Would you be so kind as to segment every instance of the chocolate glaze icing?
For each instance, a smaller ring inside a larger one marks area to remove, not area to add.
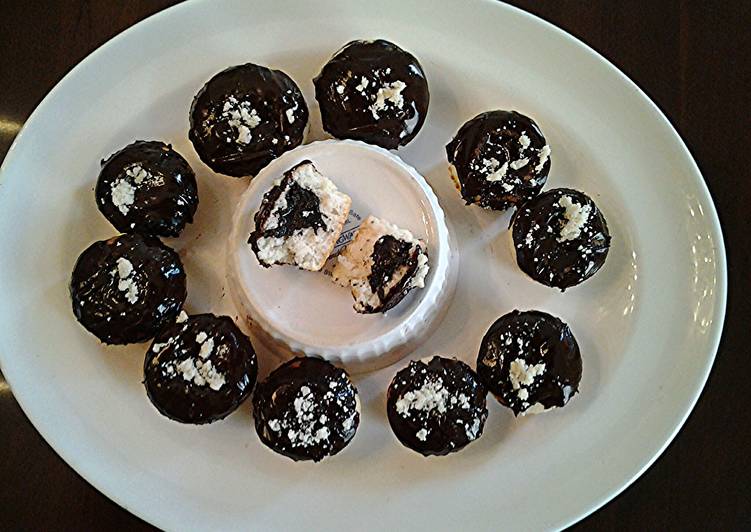
[[[398,372],[390,384],[387,394],[387,413],[390,425],[396,436],[403,445],[425,456],[434,455],[444,455],[458,451],[481,436],[487,416],[486,399],[487,391],[473,370],[466,364],[458,360],[435,356],[428,361],[411,361],[407,367]]]
[[[524,272],[537,281],[547,286],[565,289],[579,284],[594,275],[604,265],[610,246],[611,239],[605,218],[591,199],[583,193],[572,189],[561,188],[548,191],[521,206],[512,218],[512,233],[517,263]],[[565,208],[559,204],[563,196],[567,196],[574,202],[590,208],[589,216],[578,237],[561,241],[561,230],[566,221]]]
[[[199,202],[195,175],[186,160],[169,145],[156,141],[136,141],[102,161],[102,169],[97,182],[95,194],[97,206],[102,213],[118,231],[157,236],[178,236],[187,223],[191,223]],[[128,211],[123,213],[113,201],[113,187],[123,180],[134,189],[134,202],[124,208]],[[141,168],[149,174],[138,174],[137,168]]]
[[[320,199],[316,194],[300,186],[294,181],[293,176],[295,169],[301,165],[312,164],[306,159],[285,173],[280,182],[264,194],[259,211],[254,215],[255,229],[251,234],[248,241],[257,257],[259,256],[258,239],[264,237],[274,237],[278,238],[291,236],[295,231],[310,227],[315,229],[327,227],[320,210]],[[279,223],[272,229],[263,230],[274,209],[276,203],[286,190],[287,207],[279,213]],[[259,263],[266,268],[272,266],[259,259]]]
[[[423,125],[428,108],[430,95],[424,71],[416,58],[393,43],[383,40],[369,41],[353,41],[347,44],[332,57],[314,80],[316,96],[320,106],[323,128],[336,138],[361,140],[388,149],[395,149],[408,143],[415,137]],[[391,100],[387,101],[382,108],[375,108],[379,90],[393,88],[392,84],[400,82],[405,85],[399,96],[393,97],[397,101],[403,101],[401,107]]]
[[[73,271],[70,287],[73,311],[79,322],[103,342],[109,344],[124,344],[142,342],[151,338],[162,328],[175,320],[186,298],[186,276],[178,254],[156,238],[132,234],[124,234],[107,240],[93,243],[79,256]],[[124,261],[121,267],[118,261],[121,257],[131,264],[132,272]]]
[[[545,138],[537,125],[532,119],[517,112],[496,110],[482,113],[465,123],[446,148],[449,163],[454,166],[461,194],[467,205],[476,204],[486,209],[505,210],[537,196],[546,182],[550,167],[550,157],[542,151],[547,144]],[[505,175],[489,182],[487,177],[495,172],[503,173],[505,165]],[[526,159],[527,163],[517,168],[511,166],[520,164]]]
[[[559,319],[543,312],[514,310],[495,321],[483,337],[477,360],[477,370],[479,377],[501,404],[509,408],[517,415],[539,403],[546,409],[565,406],[571,397],[577,393],[582,373],[582,361],[578,345],[569,327]],[[531,378],[517,374],[518,387],[514,385],[510,375],[512,362],[516,364],[514,370],[524,369]],[[530,368],[544,363],[544,368],[540,373]]]
[[[381,304],[376,308],[368,307],[361,313],[381,313],[387,311],[398,305],[412,288],[411,283],[418,266],[418,258],[421,253],[426,254],[425,249],[410,242],[398,239],[390,235],[384,235],[375,242],[372,255],[373,265],[368,280],[372,291],[378,294]],[[395,272],[402,267],[407,269],[399,281],[387,291],[385,286],[392,278]]]
[[[224,418],[232,412],[250,395],[257,377],[257,364],[256,355],[249,340],[229,317],[210,314],[192,315],[169,325],[159,332],[146,354],[144,365],[144,383],[149,398],[159,412],[169,418],[184,423],[200,424],[209,423]]]
[[[253,410],[256,430],[262,442],[274,451],[295,460],[312,460],[317,461],[340,452],[353,438],[359,424],[360,417],[357,391],[345,371],[322,359],[309,357],[298,357],[283,364],[273,371],[265,381],[259,384],[253,397]]]
[[[302,143],[308,119],[308,109],[298,86],[284,72],[249,63],[225,69],[209,80],[194,98],[190,115],[190,128],[189,137],[202,161],[216,172],[237,177],[255,175],[273,159]],[[249,138],[242,136],[239,125],[244,125]]]

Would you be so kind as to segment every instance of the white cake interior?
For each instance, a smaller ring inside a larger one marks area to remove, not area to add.
[[[400,240],[412,243],[421,250],[418,256],[417,269],[406,288],[423,288],[429,268],[427,255],[425,251],[425,244],[413,236],[410,231],[402,229],[387,221],[369,215],[359,228],[352,241],[337,258],[337,263],[332,273],[333,281],[345,287],[349,286],[355,301],[355,310],[362,312],[369,308],[374,309],[380,308],[382,304],[378,293],[372,291],[368,278],[371,273],[373,265],[373,253],[375,244],[382,236],[389,235]],[[408,266],[400,266],[386,284],[384,292],[388,294],[396,285],[400,283],[409,270]]]
[[[292,235],[285,237],[260,237],[257,241],[258,259],[267,264],[291,264],[307,270],[316,271],[320,270],[333,249],[349,211],[351,200],[349,196],[339,191],[333,182],[319,172],[311,162],[305,162],[291,169],[291,179],[301,187],[315,194],[319,200],[319,207],[325,227],[313,228],[311,227],[295,230]],[[279,215],[287,206],[286,194],[289,189],[289,183],[275,203],[269,217],[261,230],[264,231],[276,228],[280,222]],[[275,187],[282,183],[282,178],[275,183]]]

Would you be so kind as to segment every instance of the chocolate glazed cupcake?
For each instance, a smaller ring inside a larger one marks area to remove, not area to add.
[[[347,44],[331,58],[314,80],[316,96],[320,106],[323,128],[336,138],[361,140],[388,149],[395,149],[408,143],[415,137],[423,125],[428,108],[430,95],[424,71],[416,58],[393,43],[383,40],[369,41],[353,41]]]
[[[496,110],[482,113],[464,124],[453,139],[446,147],[450,173],[467,205],[475,204],[486,209],[505,210],[537,196],[545,183],[550,169],[550,149],[540,129],[532,119],[517,112]]]
[[[559,319],[543,312],[514,310],[495,321],[483,337],[477,360],[477,370],[479,377],[501,404],[511,409],[515,415],[535,414],[563,406],[577,393],[582,374],[582,361],[578,345],[569,327]]]
[[[97,206],[102,213],[118,231],[140,233],[146,235],[172,237],[178,236],[187,224],[192,222],[198,205],[198,192],[194,173],[186,160],[169,145],[156,141],[136,141],[115,153],[102,163],[102,169],[97,182],[95,194]]]
[[[360,418],[360,405],[357,391],[345,371],[322,359],[310,357],[298,357],[283,364],[273,371],[265,381],[259,384],[253,398],[253,412],[256,430],[262,442],[272,450],[296,461],[303,460],[318,461],[336,454],[349,444],[356,432]]]
[[[229,317],[206,314],[187,316],[183,311],[175,322],[160,331],[147,352],[144,363],[144,383],[149,398],[159,412],[171,419],[184,423],[201,424],[214,422],[232,413],[251,393],[257,377],[257,364],[256,355],[250,341]]]
[[[548,191],[521,206],[512,218],[512,237],[517,263],[522,270],[533,279],[547,286],[558,288],[562,290],[580,284],[598,272],[604,264],[610,248],[611,239],[604,216],[587,194],[571,189],[561,188]]]
[[[151,338],[166,325],[174,321],[181,309],[186,297],[186,275],[177,253],[157,239],[136,234],[126,234],[92,244],[78,258],[72,275],[70,290],[74,314],[80,323],[103,342],[109,344],[125,344],[142,342]]]
[[[387,415],[393,432],[403,445],[425,456],[444,455],[458,451],[481,436],[487,416],[486,399],[487,391],[471,368],[459,360],[436,356],[419,361],[411,361],[407,367],[398,372],[390,384],[387,394]]]
[[[190,126],[189,137],[201,160],[216,172],[236,177],[253,176],[275,158],[302,143],[308,120],[308,109],[300,90],[293,80],[283,72],[250,63],[231,67],[219,73],[209,80],[194,98],[190,114]]]

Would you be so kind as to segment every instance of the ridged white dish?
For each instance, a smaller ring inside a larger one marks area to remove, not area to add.
[[[434,192],[419,173],[392,153],[378,147],[355,141],[325,140],[305,145],[284,154],[265,168],[253,179],[237,205],[227,249],[228,286],[241,314],[271,355],[285,358],[296,354],[319,355],[354,372],[370,371],[391,364],[411,351],[432,332],[443,316],[453,293],[457,264],[452,259],[449,234],[443,211]],[[424,288],[412,290],[396,307],[384,314],[363,315],[354,312],[351,291],[333,283],[330,276],[331,258],[323,272],[308,272],[289,266],[261,267],[247,241],[264,194],[285,171],[306,159],[311,160],[322,174],[328,177],[353,200],[349,224],[345,225],[344,241],[369,214],[388,220],[427,243],[430,268]]]

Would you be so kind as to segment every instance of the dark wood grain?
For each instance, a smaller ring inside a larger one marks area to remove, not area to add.
[[[728,252],[730,291],[725,329],[717,360],[704,393],[681,433],[651,469],[619,497],[575,527],[586,530],[741,530],[751,528],[751,507],[749,503],[751,424],[751,356],[747,350],[751,342],[751,299],[748,295],[751,260],[751,178],[748,171],[751,130],[749,107],[751,80],[751,1],[734,2],[569,0],[516,0],[512,3],[535,13],[579,37],[617,65],[651,96],[683,136],[704,173],[720,214]],[[72,67],[106,40],[143,18],[175,2],[167,0],[96,1],[76,0],[38,1],[0,0],[0,154],[4,155],[21,125],[50,88]],[[4,381],[0,383],[0,530],[30,530],[151,529],[88,485],[53,452],[25,418]]]

